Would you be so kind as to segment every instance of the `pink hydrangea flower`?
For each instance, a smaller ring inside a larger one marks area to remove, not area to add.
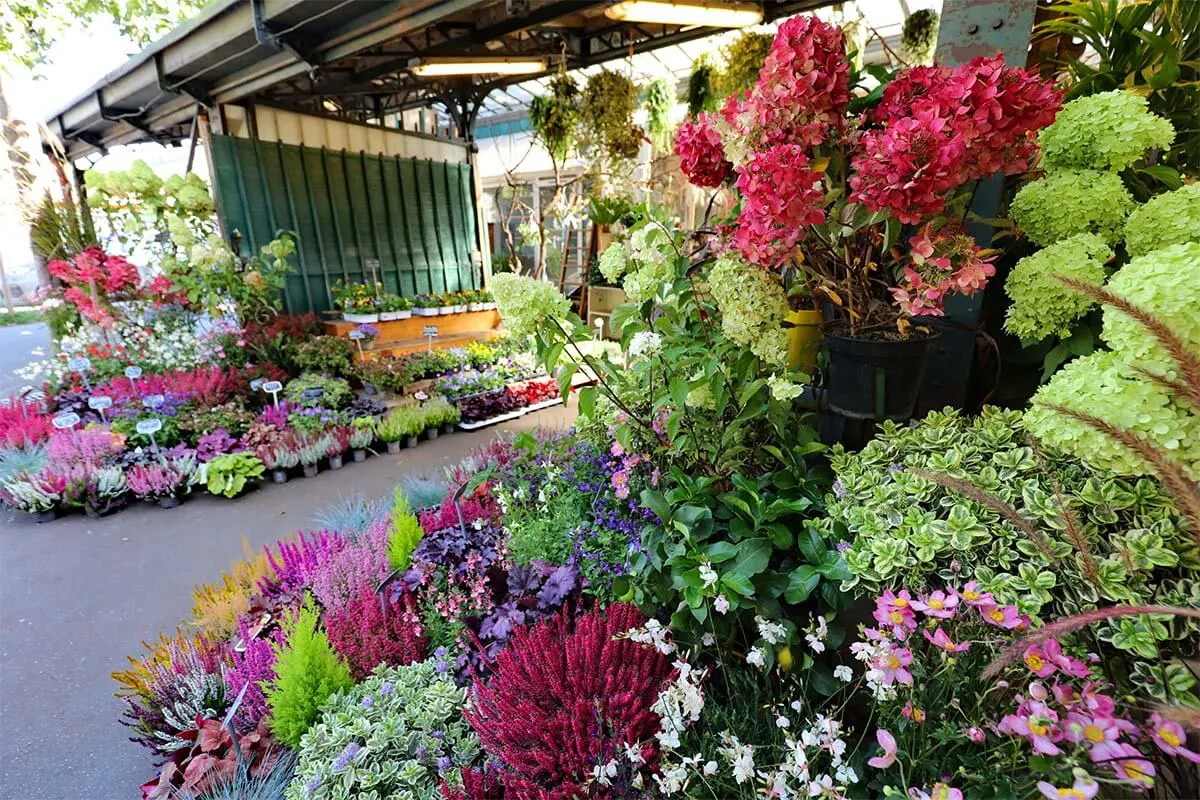
[[[803,148],[794,144],[779,144],[752,156],[749,162],[739,169],[737,187],[742,196],[743,205],[733,243],[747,261],[766,267],[776,267],[789,258],[792,251],[803,236],[807,227],[824,221],[822,173],[809,168],[809,159]]]
[[[700,187],[717,188],[733,175],[733,164],[726,159],[720,136],[713,124],[712,115],[702,112],[693,122],[686,122],[681,125],[676,136],[675,153],[680,157],[680,169],[692,184]]]

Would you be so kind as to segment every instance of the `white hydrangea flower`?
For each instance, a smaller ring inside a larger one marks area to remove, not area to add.
[[[662,348],[662,336],[654,331],[639,331],[630,339],[629,352],[631,357],[636,359],[641,358],[649,358],[660,352]]]

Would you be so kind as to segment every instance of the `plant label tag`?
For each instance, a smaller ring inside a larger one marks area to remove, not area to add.
[[[131,380],[134,380],[141,377],[143,373],[141,366],[131,365],[124,370],[124,375]]]
[[[153,418],[140,421],[137,423],[136,428],[137,433],[143,435],[152,435],[162,429],[162,423],[161,419]]]
[[[423,336],[428,337],[438,337],[438,326],[424,326],[423,331]]]
[[[366,338],[366,334],[362,331],[357,329],[353,329],[348,334],[348,338],[352,340],[361,340]]]
[[[111,397],[107,396],[93,396],[89,398],[88,403],[89,408],[99,411],[112,407],[113,401]]]
[[[282,390],[283,386],[281,382],[277,381],[270,381],[262,384],[261,388],[263,392],[272,393],[276,393]]]
[[[67,413],[58,415],[52,419],[52,423],[55,428],[61,430],[70,429],[80,422],[79,414],[72,412]]]
[[[364,259],[364,266],[368,269],[374,270],[378,270],[381,265],[381,261],[378,259]]]
[[[252,391],[260,391],[266,380],[259,378],[251,381],[249,386]]]
[[[90,370],[91,366],[90,358],[84,357],[76,357],[70,359],[67,364],[69,370],[76,372],[84,372]]]
[[[144,397],[142,403],[144,408],[156,408],[163,405],[165,402],[165,397],[161,394],[155,394]]]
[[[309,400],[317,399],[322,397],[324,393],[323,388],[318,387],[314,387],[305,390],[301,393],[303,398]]]

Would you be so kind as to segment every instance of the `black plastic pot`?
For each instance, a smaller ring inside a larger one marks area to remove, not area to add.
[[[911,418],[919,395],[928,353],[941,333],[901,340],[878,340],[857,338],[825,332],[823,342],[829,356],[827,386],[828,409],[851,419],[904,421]]]
[[[274,469],[272,472],[272,481],[277,484],[287,483],[289,478],[287,470],[281,469]]]

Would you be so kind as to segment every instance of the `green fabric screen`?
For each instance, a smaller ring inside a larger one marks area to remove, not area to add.
[[[480,288],[482,284],[481,268],[471,261],[477,248],[476,213],[470,165],[304,147],[225,136],[212,137],[213,186],[225,232],[239,231],[241,255],[250,256],[282,230],[295,232],[298,248],[293,272],[287,279],[283,300],[287,312],[320,311],[333,307],[328,289],[335,281],[371,282],[370,261],[378,261],[376,275],[387,291],[405,296]]]

